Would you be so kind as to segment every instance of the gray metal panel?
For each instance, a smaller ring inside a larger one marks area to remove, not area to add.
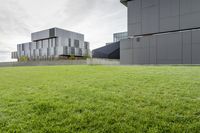
[[[141,34],[141,0],[135,0],[133,1],[129,1],[128,4],[128,26],[129,36]]]
[[[182,37],[180,32],[175,32],[177,33],[173,33],[158,35],[157,38],[157,63],[160,64],[182,64]]]
[[[141,33],[141,23],[136,23],[134,24],[128,24],[128,32],[129,30],[128,34],[129,36],[140,35]]]
[[[186,64],[192,64],[192,32],[190,31],[184,31],[186,32],[182,32],[182,44],[183,42],[182,46],[183,44],[183,48],[182,51],[183,49],[182,53],[183,52],[182,56],[183,54],[182,60],[184,61],[181,63]]]
[[[196,30],[192,31],[192,63],[195,64],[200,64],[200,30]]]
[[[179,30],[179,13],[180,15],[179,8],[180,8],[179,4],[179,0],[160,0],[160,32],[176,30]]]
[[[150,53],[149,48],[149,37],[143,37],[139,38],[135,38],[133,42],[133,64],[149,64],[150,62],[149,53],[150,55],[149,51]]]
[[[32,41],[41,40],[42,39],[49,38],[49,30],[45,30],[37,32],[31,34]]]
[[[133,53],[133,50],[131,46],[133,41],[133,39],[123,39],[125,40],[121,40],[120,43],[120,63],[124,65],[133,64],[133,55],[132,57]]]
[[[152,35],[154,36],[150,36],[149,39],[149,48],[150,54],[149,52],[150,56],[149,54],[150,58],[149,56],[150,60],[149,58],[150,61],[149,64],[156,64],[157,63],[156,60],[156,42],[157,44],[156,40],[156,36]]]
[[[120,40],[120,49],[132,49],[132,44],[130,40],[132,39],[122,39],[124,40]]]
[[[142,0],[142,32],[143,34],[154,33],[159,32],[159,0]]]
[[[192,28],[200,27],[200,0],[180,0],[180,23],[181,29],[185,29]]]

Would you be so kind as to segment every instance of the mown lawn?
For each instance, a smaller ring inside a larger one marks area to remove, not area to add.
[[[28,67],[0,68],[0,132],[18,132],[27,133],[32,132],[36,133],[45,132],[53,133],[74,132],[100,132],[98,133],[107,132],[119,133],[128,132],[150,132],[154,133],[159,132],[178,132],[199,133],[200,129],[200,66],[121,66],[53,66],[49,67]]]

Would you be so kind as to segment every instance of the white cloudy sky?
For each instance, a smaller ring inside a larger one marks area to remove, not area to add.
[[[16,44],[25,42],[29,42],[31,39],[30,37],[31,33],[37,31],[54,27],[57,27],[85,34],[85,40],[91,42],[91,49],[93,49],[105,45],[106,42],[112,42],[112,34],[116,32],[121,32],[127,30],[127,9],[119,1],[121,0],[0,0],[0,62],[5,61],[11,61],[10,54],[11,51],[16,51]]]

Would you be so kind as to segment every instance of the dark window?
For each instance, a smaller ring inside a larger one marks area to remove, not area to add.
[[[41,48],[45,47],[44,46],[43,43],[44,45],[43,41],[45,40],[41,41]]]
[[[89,43],[85,42],[84,44],[84,48],[87,49],[88,49],[89,45]]]
[[[75,55],[75,48],[73,46],[71,49],[71,55]]]
[[[22,51],[24,51],[25,50],[24,45],[23,43],[22,45]]]
[[[69,42],[69,47],[71,47],[71,39],[70,37],[68,41],[69,41],[68,44]]]
[[[64,47],[63,48],[63,53],[64,55],[68,55],[68,47],[66,46]]]
[[[55,37],[55,28],[51,29],[49,31],[49,36],[51,37]]]
[[[79,40],[74,40],[74,47],[79,48]]]
[[[58,38],[53,39],[55,40],[55,46],[58,46]]]
[[[39,49],[39,42],[37,40],[36,45],[36,49]]]
[[[54,43],[53,44],[53,39],[51,39],[51,47],[53,47]]]

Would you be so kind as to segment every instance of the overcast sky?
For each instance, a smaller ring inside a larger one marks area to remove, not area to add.
[[[32,32],[48,29],[53,27],[57,27],[85,34],[85,40],[90,42],[91,46],[91,49],[97,48],[104,45],[108,42],[112,42],[112,33],[127,31],[127,11],[126,7],[119,2],[121,0],[0,0],[0,62],[5,61],[11,61],[10,52],[12,51],[16,51],[17,44],[31,41],[30,37]]]

